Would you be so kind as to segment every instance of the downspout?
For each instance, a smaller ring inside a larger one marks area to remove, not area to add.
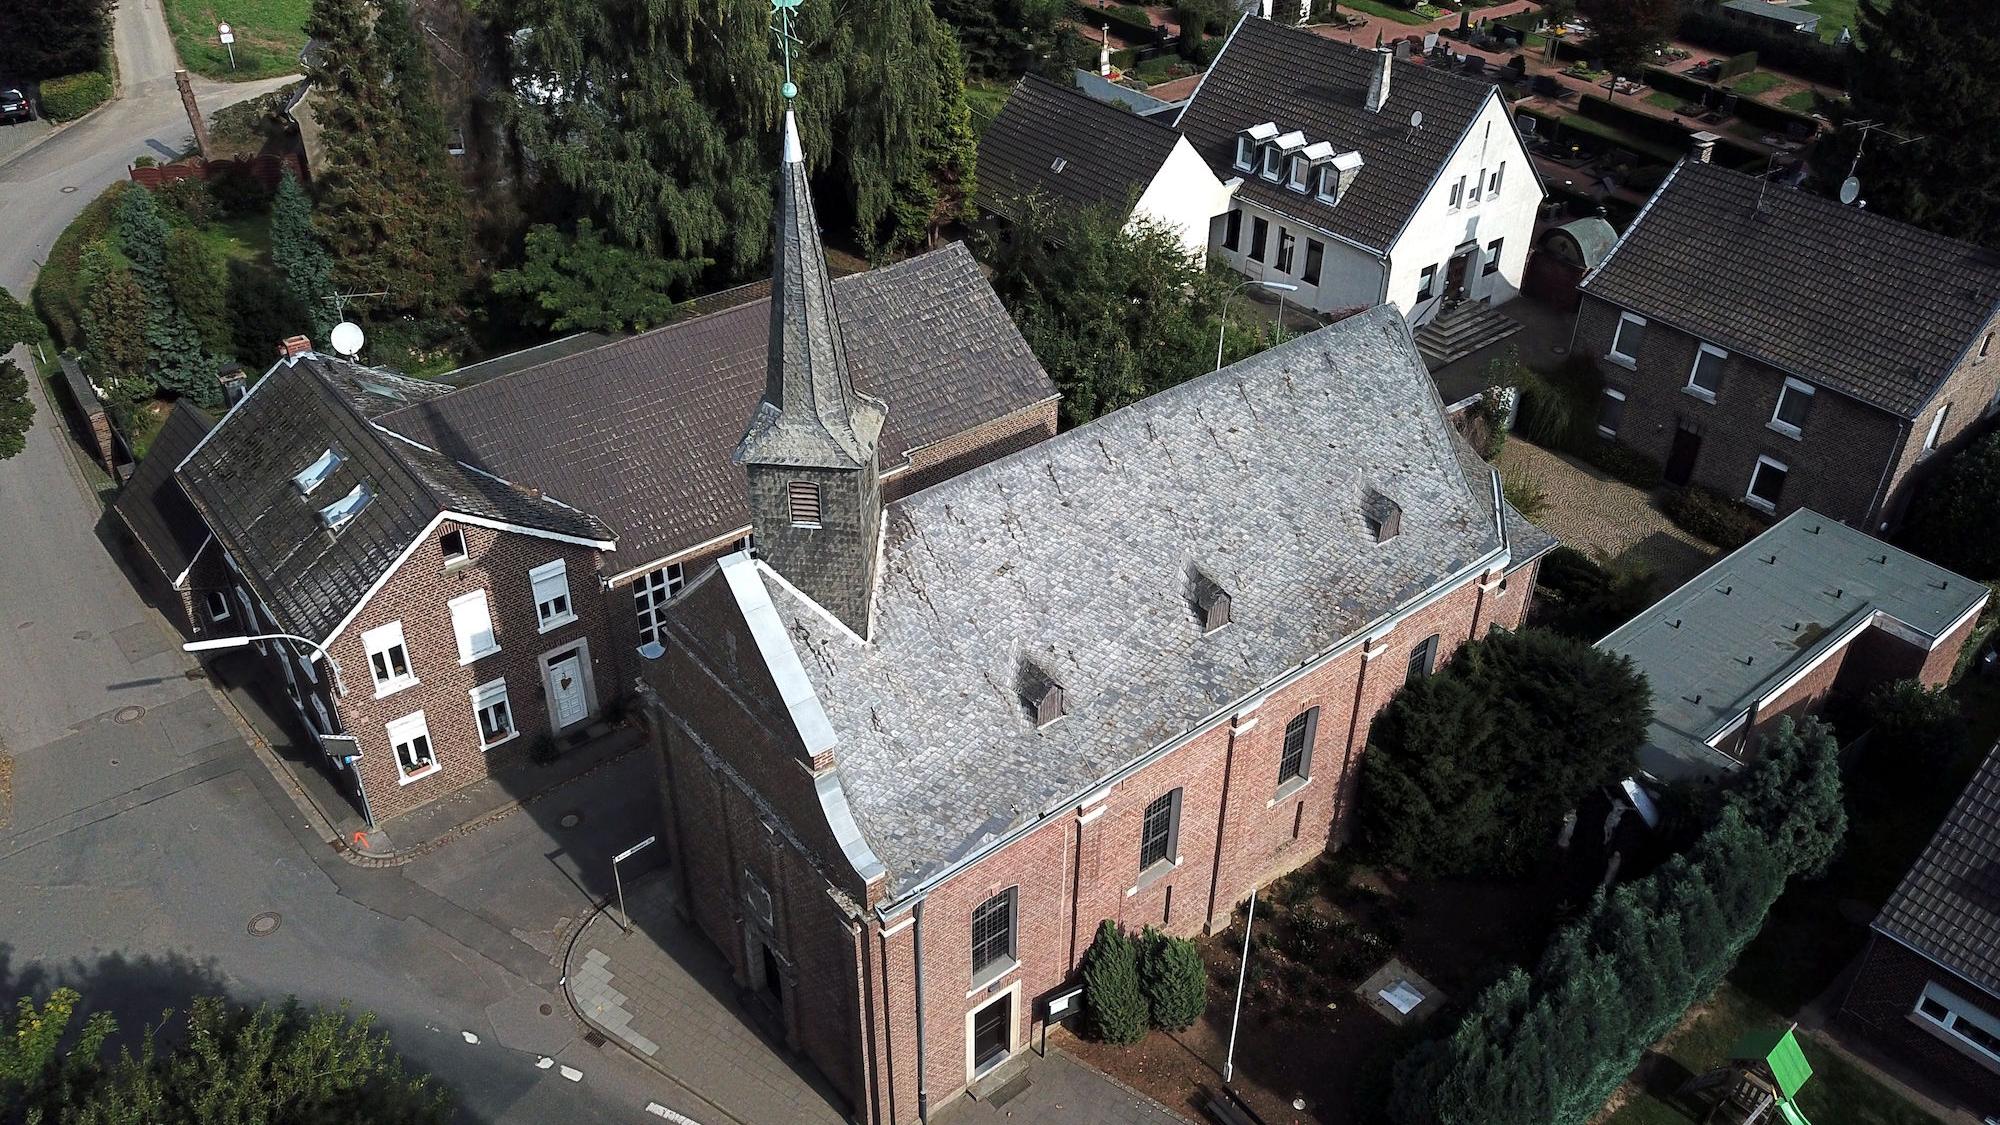
[[[1876,530],[1868,534],[1878,534],[1886,520],[1878,518],[1886,514],[1882,510],[1887,482],[1891,472],[1907,450],[1908,439],[1913,433],[1913,421],[1905,419],[1899,423],[1899,437],[1895,455],[1886,461],[1866,517],[1866,522],[1878,524]]]
[[[915,1058],[918,1075],[918,1112],[920,1124],[928,1125],[927,1071],[925,1057],[925,1020],[923,938],[923,914],[924,900],[920,897],[913,906],[913,927],[912,931],[916,1048]]]

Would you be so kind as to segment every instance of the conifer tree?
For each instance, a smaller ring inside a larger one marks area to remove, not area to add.
[[[155,389],[147,374],[147,298],[130,269],[116,262],[109,244],[95,241],[84,250],[80,260],[83,301],[80,313],[84,339],[89,347],[84,360],[94,379],[117,399],[129,405],[150,397]]]
[[[175,305],[195,329],[206,352],[217,356],[230,354],[231,344],[227,314],[224,264],[219,253],[193,229],[176,228],[169,230],[165,263],[169,293]]]
[[[1149,925],[1142,932],[1140,943],[1140,976],[1153,1027],[1180,1031],[1192,1025],[1206,1010],[1207,978],[1198,951],[1192,941],[1170,936]]]
[[[193,399],[199,405],[212,406],[220,402],[220,388],[214,376],[215,363],[204,349],[202,338],[192,321],[174,301],[174,289],[167,262],[169,233],[149,191],[137,187],[124,195],[119,210],[120,245],[132,265],[133,275],[145,297],[144,333],[147,351],[146,375],[159,390]]]
[[[1849,91],[1853,118],[1876,121],[1898,136],[1923,138],[1905,146],[1880,135],[1867,141],[1858,170],[1868,208],[1944,235],[2000,249],[2000,120],[2000,22],[1988,12],[1973,13],[1959,0],[1864,0],[1857,12]],[[1819,180],[1836,185],[1845,176],[1860,138],[1851,128],[1821,147]]]
[[[1104,1041],[1121,1045],[1136,1042],[1147,1030],[1149,1012],[1138,974],[1136,943],[1114,922],[1108,919],[1101,923],[1093,943],[1085,955],[1082,970],[1085,1002],[1092,1036]]]
[[[30,398],[26,376],[10,358],[0,357],[0,460],[5,460],[17,455],[25,448],[25,436],[32,423],[34,405]]]
[[[273,199],[271,225],[271,259],[283,280],[284,288],[298,309],[305,310],[305,320],[295,325],[288,336],[304,332],[317,342],[325,340],[337,317],[332,301],[325,299],[335,294],[332,260],[312,225],[313,209],[310,198],[289,168],[284,173]],[[261,346],[268,348],[276,341],[267,339]]]

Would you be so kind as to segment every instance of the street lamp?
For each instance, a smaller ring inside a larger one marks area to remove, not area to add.
[[[345,691],[339,665],[333,656],[323,645],[306,637],[285,633],[264,634],[215,638],[186,642],[182,647],[184,651],[193,653],[244,648],[255,642],[268,641],[290,641],[308,646],[325,659],[330,667],[337,696],[344,696]]]
[[[620,863],[648,847],[656,843],[657,836],[650,836],[612,857],[612,863],[619,904],[619,912],[623,919],[624,928],[628,934],[632,927],[630,916],[626,908],[619,867]]]
[[[1224,346],[1226,335],[1226,322],[1228,302],[1237,293],[1250,286],[1257,286],[1265,289],[1284,293],[1295,292],[1300,287],[1292,284],[1263,280],[1252,279],[1239,283],[1225,296],[1219,317],[1220,321],[1215,369],[1219,370],[1222,366]],[[1279,326],[1281,331],[1285,297],[1281,296],[1279,311]]]
[[[1247,974],[1248,961],[1251,954],[1251,931],[1253,927],[1257,897],[1254,887],[1250,896],[1246,915],[1244,943],[1239,968],[1239,978],[1222,1076],[1225,1087],[1230,1082],[1233,1072],[1233,1053],[1236,1040],[1242,1000]]]

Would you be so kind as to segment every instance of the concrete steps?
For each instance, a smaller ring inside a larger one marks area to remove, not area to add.
[[[1437,370],[1482,349],[1504,340],[1522,329],[1520,323],[1482,303],[1467,302],[1445,310],[1415,333],[1415,338],[1424,359],[1432,370]]]

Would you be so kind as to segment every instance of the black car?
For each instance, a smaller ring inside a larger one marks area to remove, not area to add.
[[[33,120],[35,115],[29,99],[18,89],[0,89],[0,122],[10,123]]]

